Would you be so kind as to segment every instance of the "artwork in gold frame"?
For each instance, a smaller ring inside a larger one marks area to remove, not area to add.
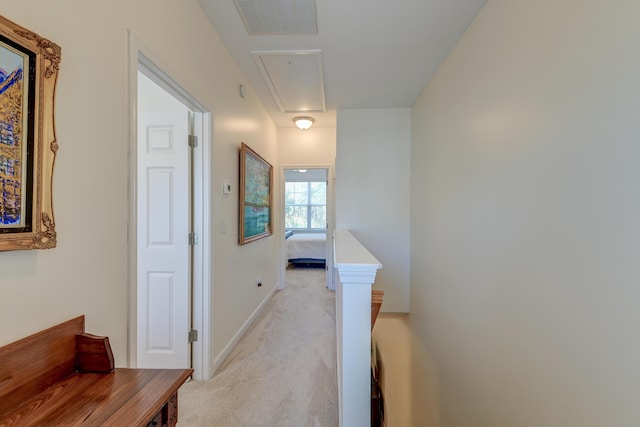
[[[273,226],[273,197],[272,193],[273,167],[265,160],[243,142],[240,151],[240,192],[239,215],[239,244],[242,245],[271,235]]]
[[[55,89],[61,56],[60,46],[0,16],[0,251],[26,249],[45,249],[55,247],[57,241],[52,196],[52,181],[55,158],[58,150],[54,125],[54,105]]]

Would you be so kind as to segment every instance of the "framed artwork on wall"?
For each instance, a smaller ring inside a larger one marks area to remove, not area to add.
[[[272,192],[273,182],[273,167],[259,155],[243,142],[240,149],[240,180],[239,203],[239,244],[242,245],[271,235],[273,227],[273,196]]]
[[[0,250],[43,249],[55,247],[57,239],[52,198],[52,178],[55,159],[58,149],[54,126],[54,104],[55,88],[62,52],[58,45],[0,16]]]

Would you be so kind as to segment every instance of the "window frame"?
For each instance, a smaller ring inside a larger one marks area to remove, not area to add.
[[[327,216],[327,199],[328,181],[285,181],[284,208],[285,230],[301,230],[317,232],[326,230],[328,225]],[[287,209],[289,206],[302,207],[306,207],[306,223],[307,227],[303,228],[295,227],[286,227],[287,219]],[[299,184],[301,183],[306,184],[307,190],[307,203],[303,204],[287,203],[287,184]],[[325,223],[323,227],[315,228],[311,227],[312,215],[312,207],[324,207],[325,213]],[[315,183],[319,183],[324,184],[325,191],[324,204],[311,203],[312,195],[311,184]]]

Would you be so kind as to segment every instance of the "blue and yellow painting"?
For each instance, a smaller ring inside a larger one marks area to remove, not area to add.
[[[0,41],[0,228],[24,227],[25,221],[25,205],[23,196],[26,190],[26,182],[27,130],[25,108],[27,98],[27,86],[24,82],[24,70],[28,68],[29,57]]]
[[[247,155],[245,163],[245,189],[244,212],[244,238],[262,234],[270,231],[270,172],[269,166],[250,155]]]

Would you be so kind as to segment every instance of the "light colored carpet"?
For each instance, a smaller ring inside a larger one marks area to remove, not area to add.
[[[335,319],[335,294],[325,287],[325,272],[321,269],[295,269],[287,271],[287,287],[277,292],[210,381],[190,381],[179,390],[179,426],[252,427],[333,427],[338,425]]]

